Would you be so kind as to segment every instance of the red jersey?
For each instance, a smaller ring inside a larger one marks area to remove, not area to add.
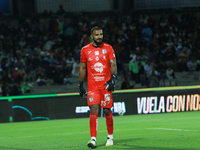
[[[95,47],[90,43],[82,48],[81,53],[81,57],[80,61],[87,64],[88,85],[88,90],[93,90],[104,89],[105,87],[104,85],[111,77],[110,62],[108,61],[112,59],[116,59],[115,56],[114,51],[111,45],[104,43],[102,43],[100,47]]]

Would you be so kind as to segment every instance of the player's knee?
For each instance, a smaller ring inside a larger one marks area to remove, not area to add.
[[[90,113],[98,113],[98,104],[97,106],[95,105],[91,105],[90,108]]]
[[[103,112],[105,115],[109,115],[111,111],[110,109],[103,109]]]

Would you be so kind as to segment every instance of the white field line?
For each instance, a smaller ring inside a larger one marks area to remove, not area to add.
[[[182,129],[178,129],[164,128],[148,128],[146,129],[155,130],[167,130],[180,131],[200,131],[198,130],[188,130]]]
[[[46,137],[59,136],[63,136],[70,135],[81,134],[79,135],[84,134],[89,134],[89,130],[86,132],[78,132],[70,133],[56,134],[50,134],[36,135],[30,136],[32,135],[28,136],[16,136],[4,137],[0,137],[0,140],[7,139],[5,140],[9,139],[24,138],[31,138],[42,137]],[[127,129],[123,130],[114,130],[114,132],[116,132],[121,131],[119,132],[126,131],[130,131],[128,132],[132,131],[137,130],[139,129]],[[101,133],[106,132],[107,132],[107,130],[101,130],[96,132],[103,132]]]

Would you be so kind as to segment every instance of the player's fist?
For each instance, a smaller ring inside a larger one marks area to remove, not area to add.
[[[106,85],[105,89],[106,89],[111,92],[112,91],[114,91],[115,85],[116,75],[112,74],[111,77],[112,78],[103,85]]]
[[[78,85],[79,89],[79,93],[82,98],[87,98],[87,93],[83,86],[83,82],[81,81],[79,81]]]

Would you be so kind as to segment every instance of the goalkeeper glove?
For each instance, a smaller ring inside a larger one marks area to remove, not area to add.
[[[82,98],[87,98],[87,93],[83,86],[83,82],[81,81],[79,81],[78,85],[79,89],[79,93]]]
[[[112,91],[114,91],[115,85],[116,75],[112,74],[111,77],[112,78],[103,85],[106,85],[105,89],[106,89],[111,92]]]

